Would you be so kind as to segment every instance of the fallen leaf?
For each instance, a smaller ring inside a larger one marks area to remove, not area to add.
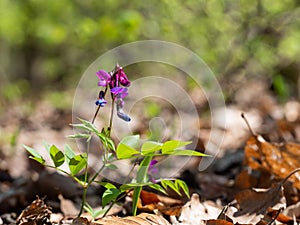
[[[262,171],[266,171],[273,175],[278,179],[283,179],[286,177],[296,169],[300,167],[300,144],[288,142],[284,143],[270,143],[266,141],[260,136],[252,136],[247,142],[245,149],[245,162],[251,169]],[[298,190],[300,190],[300,177],[296,172],[294,176],[290,176],[289,179]]]
[[[274,207],[276,204],[281,203],[280,207],[284,206],[285,207],[284,199],[282,191],[282,183],[277,183],[270,188],[266,190],[262,190],[258,191],[251,189],[247,189],[240,192],[235,196],[235,198],[239,206],[239,211],[234,214],[234,216],[239,216],[245,214],[260,214],[265,215],[269,207]]]
[[[137,216],[130,216],[122,218],[114,216],[105,217],[96,221],[90,223],[90,225],[170,225],[170,223],[165,219],[162,216],[158,215],[151,214],[145,213],[143,213]]]
[[[233,223],[225,220],[208,220],[206,223],[206,225],[235,225]]]
[[[40,224],[45,223],[50,220],[51,208],[44,203],[44,199],[40,199],[37,195],[37,199],[35,200],[28,206],[23,210],[17,219],[17,224],[31,224],[32,222],[35,224]]]
[[[190,201],[185,204],[182,208],[182,211],[180,216],[178,220],[179,220],[180,224],[189,225],[200,225],[205,224],[204,221],[207,220],[212,219],[216,219],[222,210],[222,207],[218,206],[215,202],[208,201],[201,203],[199,199],[199,195],[197,194],[193,194]]]
[[[151,212],[157,210],[164,215],[172,216],[171,215],[179,216],[183,204],[181,200],[174,199],[169,197],[160,195],[150,192],[142,190],[141,192],[140,199],[138,206],[139,210],[146,212]]]

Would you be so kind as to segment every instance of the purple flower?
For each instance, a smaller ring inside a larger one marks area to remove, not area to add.
[[[151,161],[148,168],[148,173],[147,171],[150,181],[153,183],[157,183],[157,182],[154,178],[153,176],[158,173],[158,169],[159,168],[155,167],[155,163],[156,164],[159,162],[156,160],[151,160]]]
[[[128,115],[124,113],[122,109],[124,105],[124,102],[122,98],[118,98],[117,101],[116,106],[117,104],[117,116],[127,122],[130,122],[131,120],[131,119]]]
[[[96,72],[96,76],[97,75],[99,80],[98,85],[99,86],[101,86],[106,87],[109,83],[110,85],[111,80],[111,76],[105,71],[104,70],[100,70]]]
[[[98,99],[95,103],[95,104],[101,106],[99,107],[104,107],[107,102],[105,99]]]
[[[119,69],[117,74],[119,82],[120,82],[120,84],[126,87],[130,86],[131,82],[128,80],[127,76],[123,70],[121,66],[120,69]]]
[[[128,95],[128,90],[127,88],[119,87],[115,87],[111,89],[111,92],[115,97],[123,99],[124,98]]]
[[[96,100],[95,104],[101,106],[99,107],[104,107],[107,102],[104,98],[105,93],[103,93],[105,92],[101,90],[99,93],[99,97],[97,101]]]

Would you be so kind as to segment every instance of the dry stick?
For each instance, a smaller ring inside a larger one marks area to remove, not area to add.
[[[283,210],[283,207],[281,207],[277,212],[274,218],[270,221],[269,221],[267,225],[270,225],[274,223],[280,214]]]
[[[300,168],[298,168],[296,169],[290,173],[287,177],[284,178],[284,180],[282,180],[280,185],[282,186],[291,176],[298,172],[300,172]]]
[[[251,127],[248,121],[243,112],[242,111],[241,116],[244,120],[245,121],[248,128],[250,132],[253,136],[256,136]]]

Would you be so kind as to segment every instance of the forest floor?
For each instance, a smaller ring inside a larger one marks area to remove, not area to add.
[[[200,126],[192,129],[199,129],[199,135],[192,138],[198,143],[197,148],[203,149],[210,138],[223,139],[222,145],[218,147],[218,152],[212,164],[206,170],[198,170],[201,159],[194,157],[183,165],[175,176],[180,178],[188,184],[190,190],[191,198],[182,198],[171,191],[167,197],[147,189],[142,194],[138,212],[148,214],[142,214],[138,217],[130,217],[130,195],[123,199],[108,214],[119,217],[96,218],[92,223],[92,218],[88,213],[84,213],[81,219],[77,219],[72,224],[200,224],[300,224],[300,177],[296,170],[300,168],[300,112],[300,103],[293,100],[288,100],[282,103],[276,98],[266,82],[259,80],[253,80],[243,83],[232,97],[231,103],[227,104],[225,114],[215,114],[215,122],[226,118],[226,127],[217,123],[212,125],[208,116],[201,118]],[[43,140],[62,148],[65,143],[76,145],[65,137],[72,134],[72,109],[55,109],[47,100],[36,102],[33,110],[29,110],[21,104],[15,104],[7,107],[0,117],[0,224],[70,224],[77,214],[79,210],[81,199],[81,189],[72,179],[54,171],[39,165],[28,157],[23,144],[39,149],[43,148]],[[88,192],[88,201],[93,208],[101,208],[101,196],[104,190],[101,186],[93,185]],[[134,132],[138,132],[145,136],[148,128],[144,126],[146,121],[140,118],[135,124]],[[225,136],[210,137],[212,126]],[[99,160],[99,152],[92,152],[91,165]],[[242,117],[241,112],[245,115],[250,127]],[[118,180],[118,174],[113,174],[112,179]],[[172,138],[172,132],[168,133],[167,138]],[[171,108],[168,112],[172,114]]]

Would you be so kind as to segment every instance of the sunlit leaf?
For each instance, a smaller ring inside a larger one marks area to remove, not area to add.
[[[163,144],[158,142],[151,141],[147,141],[144,143],[143,144],[141,148],[141,154],[144,155],[148,155],[152,153],[154,153],[158,150],[161,149]]]
[[[171,154],[173,153],[175,149],[185,146],[191,143],[192,142],[183,142],[176,140],[170,140],[172,141],[168,141],[163,144],[162,149],[162,153],[165,154]]]
[[[55,145],[52,145],[50,148],[50,155],[53,162],[55,166],[55,167],[59,167],[60,166],[64,163],[65,159],[64,153],[58,149]]]
[[[45,161],[41,155],[34,149],[25,145],[23,145],[26,150],[32,155],[28,157],[30,158],[40,163],[40,164],[44,164],[45,162]]]
[[[43,141],[44,148],[46,149],[49,154],[50,152],[50,150],[51,146],[45,141]]]
[[[76,175],[78,173],[84,168],[86,167],[87,163],[87,154],[85,153],[81,154],[75,156],[70,159],[69,164],[69,168],[71,172],[72,175]]]
[[[107,189],[114,189],[112,188],[116,189],[116,186],[111,183],[107,182],[99,182],[99,184]]]
[[[122,143],[120,143],[117,147],[117,152],[116,150],[117,156],[118,159],[122,159],[131,158],[136,155],[140,155],[140,152],[133,148],[129,146]]]
[[[189,189],[187,185],[184,181],[177,179],[175,180],[175,184],[178,190],[182,189],[187,197],[190,198]]]
[[[79,133],[75,134],[66,136],[69,138],[83,138],[87,139],[90,138],[91,135],[86,133]]]
[[[158,191],[162,192],[164,194],[168,195],[164,188],[162,187],[158,184],[151,183],[149,186],[151,188]]]
[[[125,184],[121,185],[120,190],[123,191],[129,190],[135,188],[135,187],[139,187],[148,186],[152,184],[151,182],[146,182],[148,183],[133,183]]]
[[[124,144],[131,147],[131,148],[135,148],[138,147],[139,142],[140,140],[140,136],[138,135],[129,135],[131,136],[127,136],[122,139],[120,143]]]
[[[169,187],[170,188],[176,192],[177,194],[181,196],[181,194],[178,188],[173,181],[169,180],[161,180],[161,185],[166,189]]]
[[[171,153],[172,155],[183,156],[209,156],[209,155],[193,150],[173,150],[175,151]],[[170,153],[165,153],[168,154]]]

